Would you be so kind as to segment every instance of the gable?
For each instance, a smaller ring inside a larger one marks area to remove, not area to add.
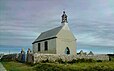
[[[60,38],[66,39],[75,40],[75,38],[73,34],[70,30],[68,26],[69,25],[64,25],[60,31],[58,32],[57,37]]]

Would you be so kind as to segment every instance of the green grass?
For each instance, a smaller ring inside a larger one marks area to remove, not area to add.
[[[74,63],[73,64],[65,63],[40,63],[32,66],[25,64],[17,62],[2,62],[5,68],[9,71],[114,71],[114,62],[109,61],[105,61],[103,62],[95,62],[89,63],[91,62],[87,63],[89,62]]]
[[[43,70],[48,71],[114,71],[114,63],[110,62],[96,62],[94,63],[82,63],[68,64],[62,64],[48,63],[43,63],[36,65],[35,69],[38,71],[45,71]]]
[[[114,57],[112,57],[111,60],[112,61],[114,62]]]
[[[32,66],[25,64],[17,62],[12,61],[10,62],[2,62],[2,63],[6,69],[8,71],[34,71]]]

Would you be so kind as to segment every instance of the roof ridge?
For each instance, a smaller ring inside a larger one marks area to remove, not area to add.
[[[57,26],[59,27],[53,28],[52,29],[42,32],[43,33],[56,29],[61,27],[63,26]]]

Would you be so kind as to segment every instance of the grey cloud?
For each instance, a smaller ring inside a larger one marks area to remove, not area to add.
[[[55,0],[48,1],[40,0],[32,0],[34,1],[28,0],[29,1],[23,0],[13,0],[9,1],[1,0],[0,5],[0,45],[6,45],[17,46],[21,45],[26,46],[31,46],[32,41],[37,38],[38,35],[42,32],[53,28],[61,25],[61,15],[64,8],[68,16],[68,20],[69,24],[71,30],[78,39],[77,41],[78,43],[78,49],[82,49],[80,48],[87,49],[91,48],[90,49],[94,50],[94,46],[95,47],[104,48],[102,47],[106,48],[110,47],[112,49],[114,45],[113,43],[114,39],[114,29],[113,31],[114,25],[114,17],[113,6],[109,7],[108,4],[111,1],[101,0],[102,1],[96,0],[88,0],[84,1],[78,0],[73,0],[69,2],[70,1],[59,0],[55,1]],[[114,1],[110,4],[113,5]],[[16,41],[16,44],[12,44],[15,43]],[[95,49],[97,52],[98,50]]]

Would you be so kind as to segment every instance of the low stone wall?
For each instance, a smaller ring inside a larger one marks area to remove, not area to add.
[[[89,59],[100,60],[109,60],[109,56],[106,54],[99,54],[97,55],[92,55],[82,56],[78,55],[75,57],[80,59],[83,58]]]
[[[14,59],[14,61],[18,59],[18,54],[6,54],[8,55],[4,55],[1,59],[1,61],[13,61]]]
[[[71,55],[73,56],[69,55],[71,56],[67,55],[62,55],[50,54],[34,54],[34,63],[36,63],[44,60],[44,61],[48,59],[48,60],[53,62],[57,60],[58,59],[62,59],[64,61],[69,61],[76,58],[76,55]]]
[[[48,59],[49,61],[53,62],[59,59],[62,59],[64,61],[70,61],[74,59],[83,59],[81,58],[89,59],[102,60],[109,60],[109,56],[105,54],[97,55],[87,56],[73,55],[64,55],[50,54],[36,54],[38,53],[33,54],[34,59],[33,57],[34,61],[33,59],[34,63],[36,63],[40,62],[44,60],[44,61]]]

